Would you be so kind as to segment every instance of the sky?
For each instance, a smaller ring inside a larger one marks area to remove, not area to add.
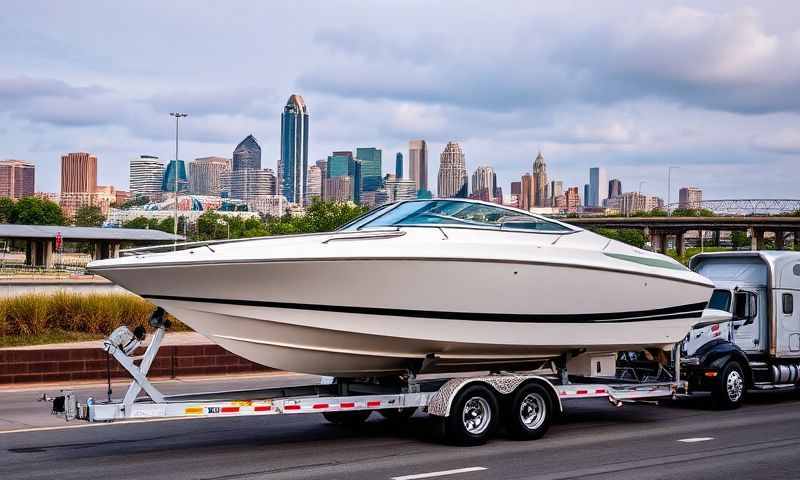
[[[0,22],[0,158],[28,159],[37,165],[37,191],[58,192],[60,155],[85,150],[99,157],[99,183],[128,188],[128,161],[142,154],[174,159],[174,110],[190,113],[181,125],[181,159],[215,155],[228,157],[245,135],[254,134],[262,146],[262,167],[275,169],[280,150],[280,114],[290,94],[302,94],[310,111],[309,164],[335,151],[371,145],[383,149],[384,171],[392,171],[396,152],[407,154],[409,139],[424,138],[429,144],[429,177],[434,190],[440,154],[448,140],[461,143],[470,175],[480,165],[491,165],[506,194],[510,183],[529,171],[539,150],[545,156],[550,177],[571,186],[587,184],[589,167],[602,166],[628,190],[640,190],[666,198],[667,167],[672,165],[672,201],[681,185],[702,187],[705,198],[800,198],[800,23],[800,2],[790,1],[601,2],[582,2],[436,1],[316,2],[206,1],[69,2],[6,2]]]

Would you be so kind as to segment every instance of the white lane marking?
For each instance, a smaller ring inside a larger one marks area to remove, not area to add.
[[[470,467],[458,469],[425,473],[394,477],[390,480],[413,480],[437,477],[442,476],[464,473],[487,470],[486,467],[475,466],[477,467]]]
[[[689,443],[693,443],[709,441],[714,439],[714,437],[694,437],[692,438],[687,438],[678,440],[678,442]]]
[[[204,419],[211,418],[204,416],[197,416],[193,417],[156,418],[148,419],[140,419],[115,422],[108,422],[86,423],[75,425],[41,427],[27,428],[23,429],[5,430],[0,431],[0,435],[6,434],[19,433],[63,430],[80,428],[103,427],[118,425],[133,425],[142,423],[161,422]]]

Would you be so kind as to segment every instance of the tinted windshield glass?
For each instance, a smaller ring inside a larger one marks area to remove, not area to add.
[[[527,230],[562,231],[570,231],[567,227],[532,216],[493,205],[453,200],[429,200],[408,202],[404,203],[363,225],[369,227],[383,226],[432,225],[471,226],[481,228],[497,228]]]
[[[721,310],[730,312],[731,302],[731,292],[727,290],[714,290],[711,298],[709,302],[708,308],[713,309]]]

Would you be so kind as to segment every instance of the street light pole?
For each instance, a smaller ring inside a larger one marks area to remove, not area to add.
[[[678,169],[681,167],[675,166],[668,166],[667,187],[667,210],[668,216],[671,216],[671,171],[674,169]]]
[[[173,250],[176,250],[177,246],[178,220],[178,176],[179,142],[178,144],[179,136],[179,119],[183,117],[187,117],[188,113],[172,112],[169,114],[175,118],[175,161],[173,175],[174,173],[174,192],[175,196],[174,207],[174,241]]]

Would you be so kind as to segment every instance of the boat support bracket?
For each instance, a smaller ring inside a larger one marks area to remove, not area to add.
[[[103,348],[111,355],[130,373],[133,378],[124,397],[121,408],[126,414],[132,410],[132,406],[140,392],[144,390],[147,394],[154,402],[161,403],[165,401],[164,396],[149,380],[147,377],[149,370],[157,354],[166,332],[166,326],[161,323],[157,328],[150,343],[147,348],[138,366],[134,363],[134,359],[127,354],[123,349],[115,345],[109,340],[105,340]]]

